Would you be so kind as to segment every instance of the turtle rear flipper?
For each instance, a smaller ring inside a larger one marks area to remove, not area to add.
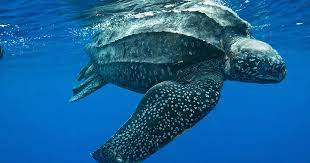
[[[82,69],[78,75],[77,78],[78,81],[84,80],[81,84],[77,86],[72,89],[73,93],[73,95],[70,99],[69,101],[71,102],[76,101],[87,96],[103,86],[109,82],[104,81],[102,77],[96,72],[93,64],[90,63]]]
[[[94,65],[92,63],[88,63],[85,67],[81,69],[81,70],[77,76],[78,77],[76,77],[78,81],[80,81],[84,79],[87,79],[90,75],[95,73]]]

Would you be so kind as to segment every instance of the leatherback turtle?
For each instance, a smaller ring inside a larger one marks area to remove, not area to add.
[[[194,1],[183,3],[179,5],[167,7],[163,10],[148,11],[143,13],[131,13],[124,16],[112,19],[106,24],[106,29],[94,37],[94,41],[86,46],[86,50],[90,57],[90,63],[83,68],[76,79],[85,81],[73,89],[73,95],[70,101],[76,101],[88,95],[108,83],[112,83],[133,91],[145,94],[134,113],[124,125],[101,147],[92,154],[93,158],[100,162],[137,162],[143,160],[170,142],[185,131],[193,126],[208,114],[215,106],[219,99],[223,81],[228,80],[261,83],[277,83],[283,80],[286,74],[285,63],[276,50],[266,43],[256,40],[250,36],[250,25],[229,8],[207,1]]]

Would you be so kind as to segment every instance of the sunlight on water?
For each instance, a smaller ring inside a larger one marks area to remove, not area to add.
[[[107,24],[101,22],[106,22],[118,15],[128,15],[128,13],[134,13],[138,16],[150,10],[167,10],[171,7],[184,2],[179,0],[146,1],[142,0],[100,1],[61,1],[49,2],[33,1],[30,3],[20,3],[8,2],[6,8],[0,6],[0,43],[8,53],[10,55],[21,55],[28,53],[36,52],[41,47],[49,46],[54,43],[57,39],[61,40],[66,39],[68,44],[73,42],[83,44],[94,34],[99,30],[103,30]],[[235,1],[230,0],[218,1],[212,0],[214,2],[228,6],[238,13],[242,18],[248,21],[252,24],[254,35],[262,39],[273,42],[276,40],[284,43],[294,41],[302,41],[306,44],[310,44],[310,23],[308,17],[310,17],[309,10],[310,2],[305,0],[289,1],[279,1],[265,0],[261,1],[239,0]],[[287,40],[278,40],[282,35],[287,35]],[[40,6],[49,7],[40,13]]]
[[[301,41],[304,43],[299,44],[297,48],[306,48],[305,45],[310,44],[309,35],[310,37],[310,19],[309,21],[310,13],[310,1],[304,0],[289,1],[281,0],[280,1],[266,0],[261,1],[237,0],[238,1],[227,0],[227,4],[236,11],[243,18],[250,22],[253,26],[253,32],[257,37],[265,39],[274,42],[275,40],[279,43],[286,44],[290,42]],[[283,40],[278,38],[283,38],[284,35],[287,39]]]
[[[74,38],[82,35],[86,36],[83,31],[83,30],[77,34],[79,27],[75,20],[71,20],[75,12],[75,6],[71,3],[63,1],[31,1],[22,3],[18,3],[13,1],[8,1],[4,7],[0,6],[0,43],[4,48],[9,56],[30,55],[41,53],[40,56],[44,51],[44,47],[54,46],[59,41],[67,40],[68,44],[76,43],[82,42],[78,39]]]

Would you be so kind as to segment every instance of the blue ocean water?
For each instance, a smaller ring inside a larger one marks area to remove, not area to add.
[[[89,1],[65,0],[40,1],[36,0],[0,0],[0,45],[5,49],[5,55],[0,61],[0,163],[69,163],[73,162],[90,163],[95,161],[90,157],[90,153],[104,143],[130,116],[134,111],[142,95],[112,85],[108,85],[86,98],[76,103],[69,103],[68,100],[71,95],[71,88],[76,84],[75,76],[81,67],[87,63],[88,59],[84,52],[84,45],[90,41],[95,29],[89,27],[87,21],[95,19],[89,11],[94,8],[115,2],[90,0]],[[267,42],[277,49],[287,64],[288,73],[286,78],[283,82],[273,85],[264,85],[236,82],[225,82],[220,101],[214,110],[204,119],[191,129],[161,150],[150,157],[145,162],[180,162],[248,163],[275,162],[288,163],[296,162],[305,163],[310,163],[310,111],[309,107],[310,95],[310,71],[308,67],[310,62],[310,0],[263,0],[259,1],[249,0],[228,0],[223,3],[233,9],[243,18],[251,23],[253,27],[253,35],[257,38]]]

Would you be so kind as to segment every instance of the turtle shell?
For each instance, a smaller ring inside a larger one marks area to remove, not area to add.
[[[248,34],[248,30],[250,26],[246,21],[240,18],[237,14],[227,7],[217,4],[211,1],[192,1],[174,6],[169,6],[161,10],[156,9],[156,10],[139,13],[133,12],[126,12],[117,14],[99,25],[96,26],[102,29],[94,39],[93,44],[98,44],[98,46],[109,44],[115,41],[134,34],[149,32],[168,32],[177,33],[189,36],[195,37],[195,38],[209,42],[220,48],[221,48],[221,37],[226,28],[235,29],[241,34]]]
[[[101,64],[121,61],[133,61],[138,62],[142,60],[149,60],[152,62],[159,61],[160,55],[164,55],[165,60],[169,60],[168,58],[175,58],[170,54],[157,52],[147,56],[141,53],[137,54],[140,58],[140,59],[132,55],[127,55],[123,48],[123,52],[114,52],[118,49],[122,49],[120,45],[121,39],[126,39],[127,44],[131,41],[132,48],[127,49],[127,52],[131,50],[138,50],[132,42],[133,41],[140,41],[148,44],[140,44],[140,46],[146,46],[146,48],[152,48],[157,51],[161,49],[160,45],[150,46],[149,44],[155,44],[156,39],[152,40],[156,33],[170,33],[182,36],[177,38],[186,38],[186,35],[192,39],[184,39],[186,40],[197,39],[208,45],[206,47],[212,48],[213,53],[210,55],[223,54],[223,36],[228,30],[226,29],[238,29],[233,33],[248,34],[249,24],[237,16],[238,15],[228,8],[208,1],[193,1],[174,6],[170,6],[162,10],[149,11],[141,13],[127,12],[120,14],[118,14],[100,25],[100,28],[104,28],[104,30],[100,31],[94,38],[93,42],[87,45],[86,49],[95,62],[99,59]],[[139,37],[140,34],[144,34],[146,33],[152,33],[153,35],[148,35],[148,41],[143,41],[144,37]],[[170,45],[177,42],[170,39],[164,38],[165,41],[170,40]],[[174,60],[168,62],[178,62],[178,59]],[[218,49],[219,53],[215,53],[215,49]],[[161,40],[160,37],[157,41]],[[177,51],[171,51],[172,53]],[[144,50],[143,52],[148,52]]]
[[[211,44],[193,37],[180,34],[176,33],[166,32],[145,32],[143,33],[135,34],[128,36],[109,44],[102,46],[89,48],[89,52],[91,53],[91,60],[95,63],[99,64],[99,68],[106,64],[113,63],[124,63],[128,62],[137,64],[138,63],[147,63],[159,65],[159,64],[174,65],[178,64],[184,66],[184,64],[188,65],[203,61],[213,57],[224,56],[225,52]]]

